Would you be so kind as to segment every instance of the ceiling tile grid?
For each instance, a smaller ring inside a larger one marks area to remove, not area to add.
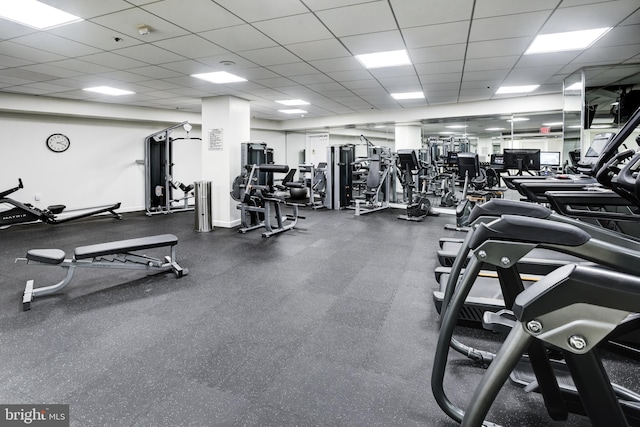
[[[535,94],[559,92],[563,77],[584,66],[640,62],[640,4],[635,0],[545,0],[508,2],[495,0],[432,0],[427,4],[421,0],[190,0],[187,8],[182,0],[40,0],[85,19],[77,23],[41,31],[9,21],[0,20],[0,91],[102,102],[199,111],[201,97],[228,95],[249,99],[255,106],[253,117],[278,120],[293,118],[277,111],[283,107],[274,101],[291,97],[308,100],[308,117],[492,99],[498,86],[509,84],[540,84]],[[535,35],[605,26],[614,28],[588,50],[524,56]],[[367,69],[353,57],[359,54],[407,49],[412,65]],[[248,82],[217,85],[194,78],[192,74],[223,70],[245,78]],[[106,84],[135,91],[135,95],[110,98],[81,91],[88,85]],[[389,94],[400,91],[424,91],[426,99],[395,101]]]

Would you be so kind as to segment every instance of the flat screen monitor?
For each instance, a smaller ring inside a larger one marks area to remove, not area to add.
[[[540,149],[504,149],[504,160],[506,169],[516,169],[520,171],[533,171],[540,170]]]
[[[540,164],[544,166],[554,166],[556,167],[561,165],[561,153],[556,151],[540,151]]]
[[[503,170],[505,169],[504,162],[504,155],[502,154],[491,154],[490,157],[490,166],[492,169],[499,170]]]
[[[447,164],[452,165],[457,165],[458,153],[458,152],[449,151],[447,154]]]
[[[468,175],[469,179],[474,178],[479,175],[479,166],[478,155],[475,153],[466,152],[462,152],[457,155],[458,173],[459,177],[462,181]]]

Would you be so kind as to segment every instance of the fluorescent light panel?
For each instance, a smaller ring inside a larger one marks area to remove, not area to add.
[[[356,55],[355,58],[366,68],[370,69],[406,65],[412,64],[406,50],[397,50],[395,51],[390,51],[367,54]]]
[[[420,99],[426,98],[423,92],[408,92],[406,93],[392,93],[391,95],[394,99],[399,100]]]
[[[516,118],[508,119],[507,122],[518,122],[527,121],[531,120],[529,118],[521,117],[514,117]]]
[[[548,126],[552,127],[557,126],[562,126],[563,124],[563,122],[550,122],[548,123],[542,123],[543,126]]]
[[[288,100],[280,100],[276,101],[276,102],[286,106],[291,106],[310,105],[308,104],[310,103],[300,99],[292,99]]]
[[[446,128],[453,129],[463,129],[467,127],[466,125],[448,125],[450,126],[446,126]]]
[[[100,86],[98,87],[86,88],[82,90],[93,92],[109,95],[113,96],[117,96],[135,94],[135,92],[124,90],[106,86]]]
[[[239,82],[243,82],[248,81],[241,77],[222,71],[217,72],[203,73],[190,75],[193,77],[197,78],[217,84],[221,84]]]
[[[498,131],[505,130],[505,128],[495,127],[493,128],[486,128],[485,131]]]
[[[84,19],[58,9],[35,0],[6,0],[0,2],[0,17],[11,21],[37,29],[42,30],[81,21]]]
[[[610,30],[612,27],[606,27],[587,30],[576,31],[538,35],[534,40],[525,53],[525,55],[530,54],[534,54],[555,52],[585,49],[589,47]]]
[[[306,114],[307,112],[307,111],[300,109],[287,109],[283,110],[278,110],[279,112],[287,114]]]
[[[528,93],[536,90],[540,85],[524,85],[522,86],[503,86],[498,89],[494,94],[507,94],[524,93]]]

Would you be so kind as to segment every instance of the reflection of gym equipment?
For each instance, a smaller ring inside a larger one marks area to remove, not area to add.
[[[250,166],[250,173],[238,176],[234,181],[231,195],[233,199],[240,202],[237,207],[241,212],[241,227],[238,231],[242,233],[263,227],[267,230],[261,234],[263,238],[292,229],[296,226],[298,219],[303,219],[298,213],[298,205],[290,204],[293,213],[285,215],[282,210],[287,194],[276,190],[284,190],[288,188],[300,188],[303,184],[290,181],[296,169],[291,169],[286,165],[279,165],[264,164]],[[273,182],[272,173],[288,173],[282,184],[277,186],[272,184],[264,185],[258,184],[258,177],[260,172],[267,173],[267,182]],[[276,226],[272,223],[275,218]]]
[[[0,208],[3,204],[12,206],[6,210],[0,211],[0,229],[4,229],[16,224],[29,223],[40,221],[49,224],[58,224],[91,216],[103,213],[109,213],[118,219],[122,219],[121,215],[114,211],[120,207],[120,203],[101,207],[87,208],[86,212],[62,218],[56,216],[63,212],[66,206],[62,205],[53,205],[49,206],[45,209],[40,209],[28,203],[22,203],[6,196],[24,187],[21,179],[19,179],[19,185],[6,191],[0,192]]]
[[[23,296],[23,311],[30,310],[30,305],[34,298],[55,293],[65,287],[71,280],[77,268],[111,268],[143,270],[153,272],[172,271],[178,278],[188,274],[188,270],[182,268],[177,263],[175,250],[178,240],[176,236],[169,234],[117,241],[75,248],[73,258],[67,260],[65,252],[59,249],[33,249],[28,251],[25,258],[17,258],[15,262],[25,264],[33,264],[45,266],[59,266],[67,271],[65,278],[56,284],[34,289],[34,280],[28,280]],[[164,247],[170,247],[170,255],[161,260],[133,252]]]
[[[327,147],[327,166],[325,174],[327,183],[326,188],[326,195],[324,201],[325,206],[329,209],[344,209],[351,205],[353,194],[353,183],[352,164],[355,160],[355,145],[351,144],[337,146],[331,146]]]
[[[200,140],[200,138],[189,138],[189,132],[192,128],[190,124],[185,121],[145,137],[145,203],[146,215],[150,216],[156,214],[190,210],[194,208],[188,201],[193,197],[193,184],[186,185],[174,180],[172,176],[173,162],[173,142],[182,139],[195,139]],[[187,138],[172,138],[171,133],[178,128],[183,128],[187,133]],[[173,198],[173,191],[178,189],[183,190],[183,196],[179,198]],[[178,205],[174,203],[183,202]]]
[[[399,168],[403,173],[403,177],[401,181],[405,190],[406,214],[398,216],[398,219],[413,221],[422,221],[425,217],[431,213],[431,204],[427,196],[427,176],[419,175],[422,168],[417,158],[415,150],[409,149],[402,149],[397,152]],[[413,194],[417,185],[416,178],[422,181],[422,188],[420,193]]]
[[[298,165],[299,182],[303,185],[299,188],[288,186],[290,197],[292,202],[301,202],[306,199],[305,205],[316,209],[325,207],[326,188],[327,188],[326,174],[327,164],[321,161],[317,167],[313,165]]]
[[[364,160],[368,162],[368,170],[365,190],[361,193],[364,195],[364,199],[359,198],[355,199],[355,215],[357,216],[389,208],[390,182],[389,175],[392,165],[392,157],[388,156],[384,149],[380,147],[373,147],[371,156]]]

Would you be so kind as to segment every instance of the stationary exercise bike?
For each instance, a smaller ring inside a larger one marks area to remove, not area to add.
[[[19,177],[19,184],[15,187],[0,193],[0,229],[5,229],[15,224],[30,223],[40,221],[49,224],[58,224],[87,217],[106,212],[111,213],[116,219],[122,219],[121,215],[114,211],[120,207],[120,203],[94,208],[90,208],[91,210],[80,214],[63,218],[58,218],[57,215],[63,212],[66,207],[65,205],[53,205],[49,206],[45,209],[40,209],[28,203],[22,203],[6,196],[24,187],[21,179]],[[10,205],[11,207],[3,211],[2,205]]]

